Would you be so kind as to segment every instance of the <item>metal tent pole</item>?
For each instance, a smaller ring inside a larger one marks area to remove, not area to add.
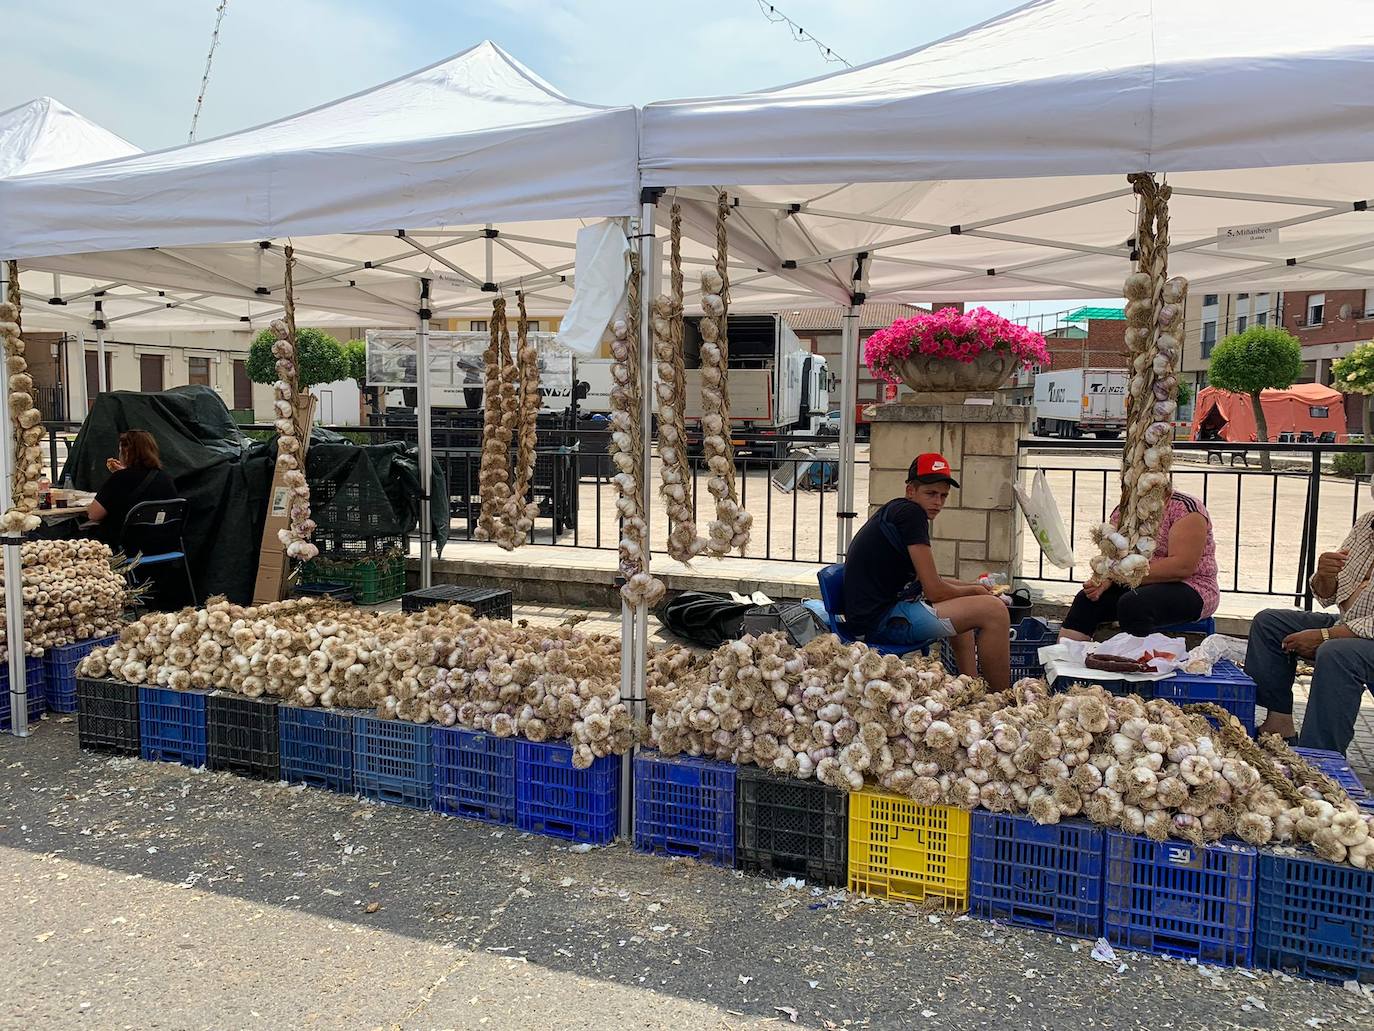
[[[420,564],[420,586],[427,589],[432,583],[431,525],[432,513],[432,419],[430,391],[429,333],[430,309],[430,279],[421,279],[417,330],[417,425],[418,441],[417,456],[421,489],[422,510],[419,522]]]
[[[98,392],[103,393],[108,390],[106,356],[104,335],[107,324],[104,317],[102,294],[96,294],[94,317],[92,324],[95,329],[97,352],[97,372]]]
[[[28,722],[28,696],[24,655],[21,534],[11,531],[3,534],[3,563],[5,586],[5,615],[11,715],[11,733],[17,737],[27,737],[30,733]],[[15,452],[15,436],[14,421],[10,416],[8,374],[0,375],[0,512],[8,512],[13,505],[12,480]],[[0,260],[0,299],[8,299],[8,263]]]
[[[841,397],[839,478],[838,483],[838,506],[837,561],[844,561],[854,532],[855,472],[858,360],[858,342],[860,326],[860,310],[865,297],[862,291],[864,257],[856,258],[851,302],[842,320],[842,346],[840,379]]]

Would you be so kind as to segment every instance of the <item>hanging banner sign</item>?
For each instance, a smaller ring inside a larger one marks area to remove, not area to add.
[[[1278,243],[1280,238],[1278,227],[1270,224],[1253,224],[1224,227],[1220,227],[1217,232],[1217,244],[1219,249],[1237,249],[1267,246]]]

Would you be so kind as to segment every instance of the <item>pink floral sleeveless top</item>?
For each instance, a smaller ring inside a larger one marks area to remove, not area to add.
[[[1169,536],[1174,524],[1191,513],[1200,513],[1206,519],[1208,526],[1206,539],[1201,557],[1194,574],[1183,582],[1194,589],[1202,599],[1202,618],[1212,616],[1217,610],[1219,603],[1218,569],[1215,552],[1215,545],[1210,516],[1205,507],[1198,499],[1175,490],[1172,494],[1163,514],[1157,536],[1156,557],[1167,557]],[[1117,524],[1118,514],[1115,510],[1110,518],[1113,524]]]

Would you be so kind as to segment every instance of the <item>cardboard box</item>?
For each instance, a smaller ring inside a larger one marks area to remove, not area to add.
[[[280,600],[286,595],[290,568],[290,561],[278,536],[279,531],[288,527],[291,490],[285,483],[286,470],[278,463],[269,492],[268,507],[260,549],[258,569],[253,598],[254,605]],[[296,399],[297,426],[312,426],[316,398],[307,392]],[[299,451],[300,469],[304,469],[309,440],[307,434]]]

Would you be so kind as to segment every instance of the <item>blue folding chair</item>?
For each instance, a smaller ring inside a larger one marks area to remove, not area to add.
[[[129,573],[131,578],[138,570],[180,561],[185,573],[192,606],[197,604],[196,593],[184,545],[183,530],[189,503],[184,498],[156,501],[144,501],[133,506],[126,516],[121,537],[121,544],[126,553],[132,556]]]
[[[1178,635],[1192,633],[1207,636],[1215,634],[1216,630],[1215,620],[1210,616],[1197,621],[1161,628],[1160,633]]]
[[[843,607],[844,563],[835,563],[822,568],[817,575],[828,628],[846,645],[860,639],[847,630],[839,614]],[[904,655],[914,652],[926,652],[931,642],[924,642],[923,644],[907,647],[882,644],[869,644],[870,648],[882,654]]]

